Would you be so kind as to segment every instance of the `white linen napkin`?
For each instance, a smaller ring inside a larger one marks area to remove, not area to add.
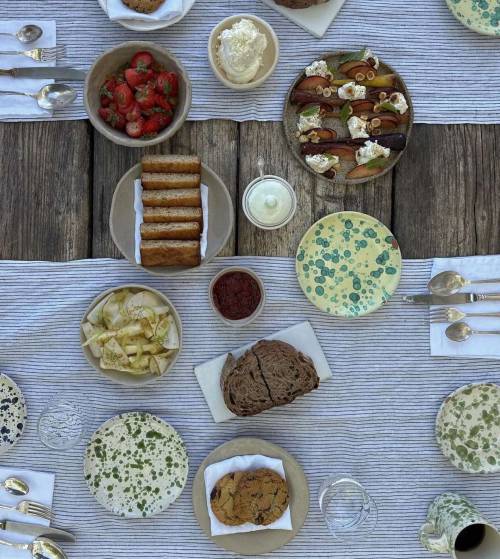
[[[27,496],[21,497],[11,495],[4,490],[0,488],[0,503],[10,506],[14,506],[24,500],[32,500],[52,508],[55,478],[55,474],[34,471],[2,466],[0,466],[0,480],[2,481],[9,477],[17,477],[25,481],[30,486],[30,491]],[[32,516],[22,514],[16,511],[12,511],[0,509],[0,520],[9,520],[42,525],[49,526],[50,522],[46,520]],[[16,550],[2,545],[0,548],[0,557],[3,559],[30,559],[31,555],[29,552]],[[15,543],[31,543],[34,538],[17,534],[13,532],[0,531],[0,538]]]
[[[183,0],[166,0],[152,14],[146,14],[138,12],[128,7],[120,0],[107,0],[107,10],[109,18],[114,21],[119,20],[134,20],[157,21],[167,21],[183,14]]]
[[[56,46],[56,22],[51,20],[10,20],[0,21],[0,32],[15,32],[24,25],[31,23],[40,26],[43,30],[43,35],[35,42],[28,45],[22,44],[14,37],[0,35],[0,51],[11,51],[30,50],[34,48],[51,47]],[[41,109],[34,98],[23,96],[0,95],[0,117],[29,118],[35,118],[39,117],[46,118],[51,115],[52,111]],[[50,79],[12,78],[8,76],[0,76],[0,90],[6,90],[33,93],[37,93],[42,86],[55,82]],[[38,62],[24,55],[0,55],[0,68],[7,69],[22,67],[55,66],[57,62]]]
[[[247,455],[243,456],[237,456],[211,465],[206,468],[204,474],[207,504],[211,525],[211,532],[212,536],[224,535],[237,533],[250,532],[271,529],[292,530],[292,524],[289,506],[282,516],[275,522],[266,526],[260,526],[249,523],[246,523],[239,526],[228,526],[220,522],[215,516],[212,511],[210,501],[210,494],[217,481],[225,475],[232,472],[241,471],[249,471],[261,468],[267,468],[276,472],[284,479],[286,479],[284,468],[281,460],[260,455]]]
[[[500,359],[500,336],[482,335],[475,335],[465,342],[453,342],[446,337],[445,331],[448,324],[439,324],[430,323],[430,330],[431,356],[446,356]],[[492,256],[478,256],[454,258],[438,258],[434,259],[431,277],[443,271],[457,271],[465,278],[470,280],[500,278],[500,254]],[[483,302],[461,305],[449,305],[468,313],[481,312],[500,312],[500,301],[498,302]],[[500,318],[472,317],[463,319],[473,328],[480,330],[500,330]],[[466,285],[460,292],[485,293],[500,293],[500,284]]]

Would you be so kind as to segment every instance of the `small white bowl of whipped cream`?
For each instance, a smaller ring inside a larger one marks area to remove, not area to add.
[[[275,68],[279,57],[279,42],[275,33],[268,23],[254,15],[248,14],[239,14],[227,18],[221,21],[212,31],[209,38],[208,51],[210,64],[215,75],[225,86],[240,91],[253,89],[260,86],[271,75]]]

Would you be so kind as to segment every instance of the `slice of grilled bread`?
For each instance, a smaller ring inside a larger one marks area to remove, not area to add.
[[[174,173],[142,173],[141,178],[142,185],[144,189],[171,189],[194,188],[199,188],[201,183],[200,175],[198,174]]]
[[[200,224],[196,222],[180,222],[176,223],[142,223],[140,228],[141,234],[142,240],[161,239],[184,240],[199,240],[201,233]]]
[[[141,261],[143,266],[187,266],[192,267],[197,266],[201,263],[200,246],[200,242],[192,240],[143,240],[140,247],[141,255]]]
[[[201,208],[189,207],[144,207],[144,223],[163,223],[186,222],[196,222],[202,224],[203,222],[203,213]]]
[[[201,174],[201,161],[198,156],[190,155],[146,155],[141,158],[143,172],[172,173],[192,173]]]
[[[144,206],[182,207],[201,207],[201,193],[199,188],[195,189],[182,189],[160,190],[143,190],[142,195],[142,201]]]

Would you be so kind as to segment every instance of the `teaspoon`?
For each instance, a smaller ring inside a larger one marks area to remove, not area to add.
[[[445,271],[438,274],[431,279],[428,284],[428,288],[431,293],[438,295],[451,295],[459,292],[464,286],[474,284],[483,284],[500,283],[500,278],[481,280],[467,280],[457,272],[449,271]]]
[[[463,322],[457,322],[447,327],[445,333],[447,337],[451,340],[456,342],[460,342],[468,340],[471,336],[475,334],[484,335],[500,335],[500,330],[494,330],[490,331],[486,330],[475,330],[470,327],[467,323]]]
[[[31,97],[35,99],[40,107],[47,110],[57,109],[61,109],[69,105],[76,99],[77,93],[73,88],[67,85],[58,83],[43,86],[37,93],[30,93],[0,90],[0,95],[18,95]]]
[[[8,493],[18,496],[24,496],[28,494],[30,489],[27,483],[20,479],[14,477],[10,477],[0,483]]]
[[[0,35],[5,36],[12,36],[17,38],[21,43],[26,44],[32,43],[39,39],[43,35],[43,30],[39,26],[32,24],[22,26],[16,33],[1,32]]]
[[[10,542],[4,540],[0,540],[0,544],[8,546],[18,550],[24,550],[30,552],[34,559],[68,559],[66,553],[54,542],[47,538],[39,537],[30,544],[18,544]]]

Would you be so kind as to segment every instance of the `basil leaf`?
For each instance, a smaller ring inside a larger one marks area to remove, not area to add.
[[[388,164],[388,160],[389,159],[380,157],[381,158],[376,158],[369,161],[365,164],[366,168],[370,169],[375,168],[384,168]]]
[[[317,106],[309,107],[309,108],[300,113],[299,114],[305,117],[308,117],[316,115],[320,113],[320,107],[319,105]]]
[[[340,119],[343,124],[346,124],[351,115],[351,105],[348,101],[342,107],[339,115]]]
[[[378,106],[381,108],[398,114],[399,112],[397,108],[391,103],[387,101],[382,103]]]
[[[367,51],[367,47],[365,47],[359,51],[348,53],[340,58],[339,63],[343,64],[350,61],[359,61],[363,60],[366,55]]]

